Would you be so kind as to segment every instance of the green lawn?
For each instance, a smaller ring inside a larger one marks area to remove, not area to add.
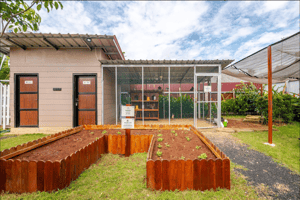
[[[119,155],[105,154],[97,164],[93,164],[89,169],[82,173],[78,179],[72,183],[68,188],[51,193],[43,192],[39,192],[31,194],[5,194],[1,195],[2,199],[66,199],[137,199],[208,199],[259,199],[253,187],[247,185],[247,181],[233,171],[233,167],[239,167],[232,163],[231,172],[231,190],[226,190],[222,189],[215,192],[213,191],[185,191],[181,192],[177,191],[172,192],[168,191],[164,192],[158,191],[152,191],[146,188],[145,176],[146,172],[146,153],[133,154],[128,158],[117,156]]]
[[[25,135],[20,135],[16,137],[9,138],[0,140],[0,151],[5,150],[3,149],[8,149],[15,146],[35,140],[40,138],[46,136],[45,134],[23,134]],[[6,135],[1,134],[0,136],[5,137]]]
[[[83,172],[77,180],[73,181],[69,187],[65,189],[51,193],[43,192],[38,192],[30,194],[4,194],[0,195],[0,199],[68,199],[143,199],[216,199],[259,199],[254,187],[247,185],[247,182],[240,173],[234,172],[233,168],[240,168],[242,167],[231,163],[231,190],[225,190],[223,189],[215,191],[185,191],[181,192],[177,191],[172,192],[168,191],[164,192],[158,191],[152,191],[146,188],[145,176],[146,172],[146,153],[133,154],[130,158],[121,157],[118,155],[108,154],[104,155],[97,163],[92,165],[89,169]],[[1,140],[1,149],[8,148],[32,140],[45,136],[42,134],[30,134]]]
[[[242,119],[246,117],[246,115],[226,115],[228,116],[225,115],[221,116],[225,119]]]
[[[276,162],[280,163],[294,171],[300,174],[300,168],[299,170],[300,162],[299,158],[300,144],[299,140],[300,134],[299,136],[300,130],[300,122],[293,122],[295,123],[284,126],[279,127],[275,127],[279,131],[273,131],[273,138],[272,140],[276,147],[273,147],[262,144],[268,142],[268,131],[254,132],[244,132],[234,133],[233,135],[238,138],[242,140],[242,142],[250,145],[250,148],[254,149],[272,157]]]

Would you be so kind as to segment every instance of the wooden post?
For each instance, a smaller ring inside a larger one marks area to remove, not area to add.
[[[263,84],[261,84],[261,96],[263,96]]]
[[[272,61],[271,46],[269,46],[268,49],[268,143],[271,144],[272,144]]]
[[[131,142],[131,136],[130,131],[132,130],[128,129],[125,129],[126,133],[126,140],[125,153],[125,157],[129,157],[130,156]],[[126,106],[131,106],[131,104],[126,104]],[[129,118],[131,117],[127,117],[125,118]]]

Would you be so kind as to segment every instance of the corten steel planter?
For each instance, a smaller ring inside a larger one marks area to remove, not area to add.
[[[84,125],[30,142],[10,148],[0,152],[0,192],[20,193],[41,191],[45,191],[49,192],[68,187],[72,181],[76,180],[82,172],[99,159],[103,153],[124,154],[126,147],[126,139],[124,135],[105,135],[68,156],[58,161],[53,161],[37,160],[32,161],[13,159],[16,156],[34,149],[64,137],[80,132],[84,128],[85,130],[104,129],[118,129],[122,127],[111,125],[98,126],[90,125]],[[187,161],[154,161],[147,159],[147,187],[159,190],[172,190],[177,188],[182,190],[187,189],[208,189],[212,187],[230,188],[230,169],[229,171],[230,162],[228,158],[206,138],[199,132],[206,141],[221,157],[221,159],[211,160],[207,161],[203,160]],[[150,154],[151,149],[149,149],[150,145],[153,141],[153,135],[131,135],[130,150],[130,154],[144,152],[148,152],[148,159]],[[136,129],[184,129],[191,128],[191,130],[196,131],[194,128],[186,125],[168,125],[164,126],[160,125],[148,125],[144,126],[137,126]],[[202,184],[207,180],[209,184],[203,188]],[[212,172],[215,172],[216,176],[212,176]],[[198,179],[199,176],[204,178]]]
[[[204,159],[186,160],[188,161],[180,160],[151,160],[152,150],[153,152],[154,143],[151,143],[147,159],[147,165],[146,163],[147,173],[147,187],[156,190],[163,190],[161,191],[169,190],[173,191],[177,189],[181,191],[189,189],[192,190],[202,190],[221,188],[230,189],[230,161],[228,157],[216,147],[216,146],[194,127],[191,127],[191,131],[193,131],[216,157],[216,159]]]

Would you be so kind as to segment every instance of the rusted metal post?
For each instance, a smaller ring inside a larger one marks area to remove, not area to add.
[[[263,84],[261,84],[261,96],[263,96]]]
[[[271,144],[272,144],[272,59],[271,50],[271,46],[269,46],[268,49],[268,143]]]

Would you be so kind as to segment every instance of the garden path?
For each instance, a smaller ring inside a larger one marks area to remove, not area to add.
[[[229,157],[231,161],[246,168],[249,170],[239,169],[234,169],[246,176],[246,180],[256,188],[260,195],[262,195],[269,199],[269,198],[280,199],[300,199],[300,195],[299,191],[300,185],[300,176],[294,172],[285,167],[281,166],[277,163],[272,160],[272,158],[260,152],[254,150],[248,149],[248,145],[243,144],[235,137],[231,136],[229,132],[222,132],[219,130],[200,130],[206,136],[217,146]]]

